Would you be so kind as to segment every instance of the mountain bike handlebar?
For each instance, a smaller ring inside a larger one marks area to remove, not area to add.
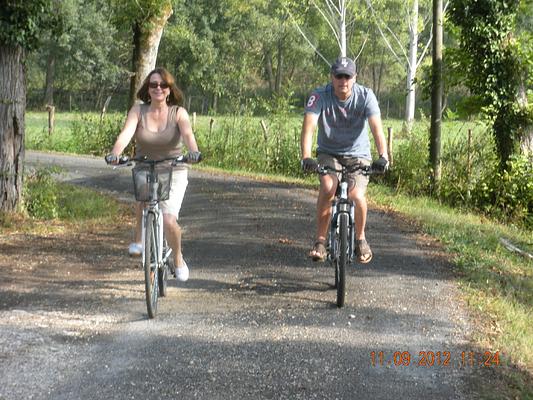
[[[352,173],[360,170],[362,174],[366,176],[375,175],[382,175],[386,172],[372,168],[372,166],[368,165],[355,164],[350,166],[345,166],[340,169],[337,169],[330,166],[317,164],[316,172],[321,175],[325,175],[331,172],[336,173],[342,173],[343,171],[346,173]]]

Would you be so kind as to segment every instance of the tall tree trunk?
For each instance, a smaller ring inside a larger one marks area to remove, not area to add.
[[[44,105],[53,105],[54,101],[53,97],[54,93],[55,68],[55,58],[51,50],[47,57],[47,65],[45,83],[45,88]]]
[[[380,98],[381,86],[382,79],[383,75],[383,72],[385,64],[383,55],[382,54],[381,59],[379,69],[378,77],[377,86],[375,89],[376,91],[376,95],[378,99]]]
[[[440,155],[441,145],[442,101],[443,86],[442,79],[442,52],[443,30],[443,5],[442,0],[433,0],[433,43],[432,66],[432,85],[431,108],[430,146],[430,160],[433,171],[433,180],[435,185],[439,184],[441,177]]]
[[[25,73],[23,65],[25,54],[21,47],[0,45],[0,90],[0,211],[11,212],[16,210],[21,198],[22,187],[24,148],[26,90]]]
[[[340,18],[339,22],[340,44],[340,49],[342,58],[347,56],[346,32],[346,0],[339,0],[339,4]]]
[[[405,116],[405,127],[407,131],[411,130],[414,119],[415,111],[416,91],[415,78],[416,80],[417,62],[418,34],[418,0],[413,0],[413,4],[411,12],[411,20],[409,24],[409,50],[407,68],[406,88],[407,90]]]
[[[131,78],[130,85],[130,92],[129,101],[130,107],[136,102],[136,94],[149,72],[155,68],[157,59],[158,49],[164,27],[173,10],[170,1],[162,10],[160,14],[141,24],[137,24],[133,27],[134,33],[134,47],[132,63],[134,73]]]
[[[212,112],[212,113],[216,115],[218,110],[218,96],[217,94],[213,94]]]
[[[275,94],[279,94],[281,90],[281,84],[283,73],[283,63],[284,59],[283,56],[283,42],[281,38],[278,42],[277,67],[276,73],[275,88]]]
[[[533,157],[533,125],[530,123],[529,125],[525,126],[520,139],[520,149],[522,153],[528,156]],[[519,88],[518,101],[521,107],[525,109],[528,105],[528,101],[526,89],[525,85],[526,77],[523,77],[522,81]]]
[[[274,91],[274,87],[275,87],[273,71],[272,66],[272,57],[271,52],[269,49],[265,54],[265,67],[267,75],[269,86],[269,88],[271,95]]]

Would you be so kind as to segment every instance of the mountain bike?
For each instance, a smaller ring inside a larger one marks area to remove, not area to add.
[[[354,259],[355,227],[355,206],[353,201],[348,198],[348,174],[360,171],[365,175],[377,174],[382,172],[375,171],[369,166],[356,164],[351,166],[342,166],[340,170],[327,166],[317,166],[317,173],[324,175],[330,172],[340,173],[340,181],[337,187],[335,197],[332,202],[331,211],[331,220],[326,243],[327,259],[332,265],[335,271],[335,287],[337,291],[337,296],[336,303],[339,308],[344,306],[346,289],[346,269],[349,264],[353,263]]]
[[[169,275],[175,275],[175,267],[171,249],[166,240],[163,228],[163,214],[159,202],[168,199],[171,186],[173,166],[188,161],[186,156],[173,157],[156,160],[150,160],[144,157],[131,158],[123,156],[118,159],[118,164],[131,165],[131,161],[135,161],[136,165],[132,168],[132,174],[134,185],[134,191],[136,200],[144,204],[142,212],[142,266],[145,277],[145,293],[148,316],[153,319],[157,314],[158,298],[167,295],[167,280]]]

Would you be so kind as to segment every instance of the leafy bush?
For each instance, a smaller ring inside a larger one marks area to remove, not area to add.
[[[59,168],[46,168],[32,171],[25,177],[25,181],[23,197],[23,204],[26,211],[30,217],[41,220],[61,219],[66,220],[85,220],[97,218],[110,218],[116,216],[119,208],[117,201],[101,195],[92,190],[68,184],[58,182],[53,176],[61,171]]]
[[[124,120],[123,116],[116,114],[110,114],[101,120],[99,116],[92,114],[83,114],[80,120],[73,121],[71,129],[72,133],[71,138],[71,142],[74,152],[83,154],[100,155],[106,154],[112,147],[123,126]]]
[[[432,193],[432,188],[428,163],[428,139],[424,129],[414,129],[410,137],[397,139],[394,149],[394,166],[384,181],[399,192],[411,195],[430,195],[447,204],[457,207],[476,210],[501,221],[515,223],[529,228],[533,228],[533,172],[532,161],[525,156],[513,156],[508,163],[505,171],[501,171],[493,137],[485,126],[477,126],[471,130],[472,134],[469,142],[465,124],[448,124],[443,132],[443,140],[441,154],[441,179],[436,191]]]
[[[523,155],[512,156],[507,163],[507,169],[501,172],[498,165],[493,165],[491,169],[485,171],[485,173],[477,183],[473,195],[473,203],[478,209],[499,219],[503,218],[512,221],[523,221],[524,225],[529,228],[533,228],[533,163],[527,156]]]
[[[25,208],[29,215],[38,219],[53,219],[58,217],[58,207],[57,184],[51,175],[58,170],[51,167],[34,171],[26,177],[23,196]]]
[[[430,186],[430,172],[427,147],[428,149],[427,139],[419,130],[413,129],[411,135],[407,138],[398,142],[395,146],[394,155],[394,167],[386,177],[387,182],[398,191],[413,195],[428,194]]]

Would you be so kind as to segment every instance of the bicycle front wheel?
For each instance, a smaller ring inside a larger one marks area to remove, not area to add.
[[[147,310],[149,318],[154,318],[157,312],[158,294],[158,285],[159,281],[157,272],[158,268],[157,251],[157,236],[158,232],[154,215],[152,213],[148,213],[145,220],[144,257],[145,287]]]
[[[159,297],[165,297],[167,293],[167,282],[170,266],[171,259],[167,252],[167,246],[165,238],[163,241],[164,245],[163,246],[163,263],[158,270],[158,275],[159,283],[158,281],[159,289]]]
[[[348,214],[343,213],[339,215],[338,236],[338,245],[339,251],[338,256],[336,259],[336,267],[337,307],[343,307],[345,301],[346,273],[346,268],[349,260],[348,249],[349,248],[348,241]]]

